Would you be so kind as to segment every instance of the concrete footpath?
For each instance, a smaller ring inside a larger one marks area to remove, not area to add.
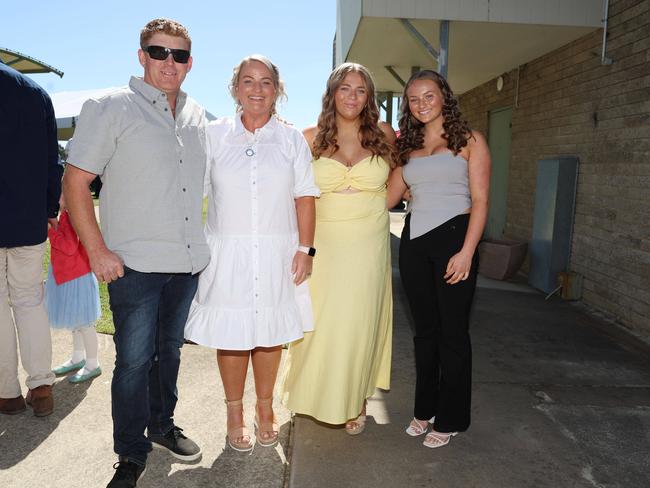
[[[556,298],[545,301],[542,295],[523,285],[480,280],[472,321],[474,357],[473,423],[469,431],[453,439],[448,447],[433,450],[421,446],[422,438],[411,438],[402,431],[411,418],[414,372],[411,335],[406,304],[395,265],[393,270],[395,306],[392,391],[378,392],[369,403],[367,431],[356,437],[347,436],[343,429],[326,426],[299,415],[291,424],[289,413],[276,402],[276,410],[281,428],[280,445],[274,448],[255,448],[251,454],[242,454],[225,447],[225,405],[213,351],[199,346],[184,346],[175,422],[203,447],[203,458],[194,464],[182,463],[162,451],[153,450],[139,487],[429,487],[648,487],[650,476],[650,348],[617,329]],[[91,383],[71,385],[63,378],[54,383],[55,412],[47,418],[35,418],[30,411],[14,416],[0,415],[0,487],[105,487],[113,472],[110,403],[110,382],[114,352],[112,337],[100,335],[100,360],[105,373]],[[70,333],[55,331],[53,335],[53,364],[64,361],[71,348]],[[252,426],[254,395],[250,373],[245,398],[248,424]],[[399,240],[393,238],[394,263]]]

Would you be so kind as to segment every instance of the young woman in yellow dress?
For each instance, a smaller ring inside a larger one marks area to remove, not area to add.
[[[386,185],[393,157],[395,133],[388,124],[380,122],[373,81],[367,70],[359,64],[345,63],[336,68],[329,77],[317,126],[306,129],[304,134],[312,150],[314,176],[322,195],[316,200],[316,232],[314,244],[316,251],[310,285],[314,315],[314,331],[290,345],[282,387],[282,402],[293,412],[308,415],[329,424],[345,424],[346,432],[352,435],[361,433],[365,427],[366,400],[373,395],[375,388],[389,389],[392,339],[392,304],[389,217],[386,208]]]

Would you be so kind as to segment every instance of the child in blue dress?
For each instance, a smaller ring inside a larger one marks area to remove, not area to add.
[[[90,268],[88,256],[70,222],[67,211],[61,210],[58,227],[49,229],[48,234],[51,250],[50,263],[45,287],[47,312],[52,329],[71,329],[73,340],[73,351],[69,360],[52,370],[55,375],[63,375],[73,371],[78,371],[67,379],[73,384],[89,380],[101,374],[98,358],[98,344],[95,323],[101,314],[98,283]],[[60,206],[63,210],[63,200]]]

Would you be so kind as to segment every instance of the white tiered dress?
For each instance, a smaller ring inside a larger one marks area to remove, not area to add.
[[[313,330],[313,318],[308,282],[295,287],[291,270],[292,262],[298,246],[298,233],[295,198],[320,195],[314,181],[309,148],[301,133],[273,116],[265,126],[250,134],[237,116],[212,122],[208,127],[208,164],[206,172],[206,193],[208,197],[208,208],[205,232],[211,255],[209,266],[200,274],[198,289],[191,306],[184,337],[199,344],[223,350],[248,350],[258,347],[269,347],[291,342],[303,337],[303,332]]]

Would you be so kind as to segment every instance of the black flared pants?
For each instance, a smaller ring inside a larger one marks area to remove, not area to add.
[[[453,285],[446,284],[444,277],[449,259],[462,248],[469,220],[469,214],[462,214],[453,218],[421,236],[410,240],[410,215],[407,216],[400,243],[399,264],[401,279],[407,295],[415,326],[414,344],[416,365],[415,419],[428,420],[435,416],[434,429],[439,432],[466,431],[470,424],[472,359],[469,331],[469,315],[475,289],[479,254],[474,255],[468,279]]]

